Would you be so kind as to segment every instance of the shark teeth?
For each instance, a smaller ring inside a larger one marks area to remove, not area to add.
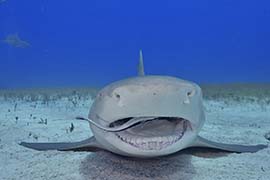
[[[114,134],[122,141],[132,146],[142,150],[160,150],[166,148],[180,140],[183,136],[188,127],[189,122],[185,120],[183,120],[176,125],[175,129],[172,134],[168,135],[146,136],[141,135],[143,134],[131,134],[126,131],[122,131]]]
[[[165,148],[173,144],[182,138],[184,134],[184,132],[181,133],[176,135],[165,136],[163,137],[146,137],[132,136],[128,136],[124,134],[116,133],[116,136],[124,142],[129,144],[137,148],[144,150],[160,150]]]

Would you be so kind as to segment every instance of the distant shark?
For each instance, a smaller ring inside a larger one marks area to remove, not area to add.
[[[11,46],[18,48],[25,48],[30,46],[31,45],[27,42],[22,40],[21,39],[18,34],[19,33],[14,33],[16,34],[11,34],[7,35],[5,39],[1,41],[5,43],[6,43]]]
[[[165,76],[146,76],[144,70],[142,51],[140,57],[138,72],[139,76],[115,82],[107,86],[99,92],[90,110],[89,118],[77,117],[79,119],[88,121],[94,136],[81,142],[53,143],[34,143],[20,142],[22,146],[38,150],[82,151],[94,151],[102,149],[121,155],[135,157],[141,157],[146,158],[166,155],[171,154],[190,147],[204,147],[218,149],[233,152],[255,152],[267,147],[266,145],[258,145],[250,146],[220,143],[207,140],[198,135],[205,121],[205,116],[203,108],[202,93],[201,88],[195,83],[173,77]]]

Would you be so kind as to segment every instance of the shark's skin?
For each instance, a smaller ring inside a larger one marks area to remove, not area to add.
[[[199,136],[199,133],[205,121],[205,116],[203,108],[202,95],[201,88],[196,84],[192,82],[173,77],[165,76],[145,76],[142,55],[140,51],[140,61],[138,71],[139,76],[118,81],[111,84],[102,89],[98,94],[90,110],[88,118],[77,118],[89,121],[94,137],[88,139],[80,142],[70,143],[30,143],[22,142],[21,145],[38,150],[49,150],[53,149],[60,150],[83,150],[94,151],[98,149],[106,150],[120,155],[146,158],[160,156],[171,154],[190,147],[205,147],[219,149],[232,152],[255,152],[268,146],[265,145],[244,146],[242,145],[225,144],[209,141]]]

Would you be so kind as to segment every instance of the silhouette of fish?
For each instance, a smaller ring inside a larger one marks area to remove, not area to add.
[[[30,46],[31,45],[27,42],[23,40],[19,37],[18,33],[14,33],[16,34],[11,34],[7,35],[5,39],[4,38],[3,42],[6,43],[11,46],[18,48],[26,48]]]

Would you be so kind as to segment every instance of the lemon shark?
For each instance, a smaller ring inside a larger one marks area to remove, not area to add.
[[[99,91],[90,110],[88,118],[81,117],[77,117],[77,119],[88,121],[92,132],[93,136],[88,139],[78,142],[48,143],[35,143],[21,142],[20,145],[37,150],[83,151],[89,151],[106,150],[120,155],[146,158],[166,155],[174,153],[190,147],[202,147],[218,149],[230,152],[235,152],[239,153],[246,152],[256,152],[268,146],[265,145],[249,145],[225,144],[208,140],[198,135],[205,121],[205,118],[201,88],[195,83],[174,77],[166,76],[151,76],[145,75],[142,52],[140,50],[140,57],[138,69],[138,76],[118,81],[111,84]]]

